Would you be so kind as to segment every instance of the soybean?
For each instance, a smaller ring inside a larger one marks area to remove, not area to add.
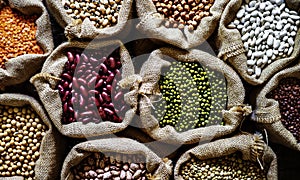
[[[46,125],[42,123],[42,121],[33,109],[29,106],[18,107],[10,106],[6,106],[0,105],[0,146],[0,175],[5,177],[14,176],[22,176],[26,179],[30,180],[35,179],[35,172],[34,174],[35,165],[40,155],[39,149],[43,138],[47,129]]]

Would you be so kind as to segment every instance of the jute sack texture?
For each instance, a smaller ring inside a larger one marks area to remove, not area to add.
[[[172,172],[170,164],[170,160],[167,162],[165,162],[153,152],[148,148],[144,145],[134,140],[126,138],[111,138],[105,139],[93,140],[81,143],[74,146],[67,156],[63,164],[63,167],[61,173],[61,180],[73,180],[75,175],[71,172],[71,168],[79,164],[85,158],[95,152],[107,153],[111,152],[114,153],[138,155],[141,155],[145,157],[146,168],[149,173],[151,173],[152,177],[156,177],[158,179],[164,180],[168,180]]]
[[[55,88],[58,82],[57,78],[61,76],[64,66],[68,59],[67,58],[66,53],[68,49],[78,49],[94,50],[96,51],[102,47],[113,46],[111,47],[120,48],[120,58],[122,65],[121,72],[122,79],[134,74],[134,70],[130,55],[126,49],[120,41],[94,41],[90,43],[88,42],[68,42],[60,45],[49,57],[46,61],[42,69],[41,73],[31,78],[31,82],[36,88],[40,98],[45,108],[49,115],[51,120],[60,132],[64,135],[70,137],[79,138],[83,138],[102,135],[115,133],[122,130],[126,128],[132,119],[135,113],[137,106],[137,98],[131,96],[131,92],[124,95],[124,101],[135,101],[130,103],[133,107],[127,111],[123,120],[121,123],[115,123],[107,121],[103,121],[97,124],[93,123],[84,124],[81,122],[75,122],[68,124],[62,124],[62,101],[60,97],[58,89]]]
[[[242,160],[251,160],[255,162],[257,160],[257,156],[260,156],[262,165],[263,165],[264,169],[267,169],[267,180],[274,180],[278,179],[277,174],[277,159],[275,154],[270,147],[261,141],[257,135],[247,134],[240,134],[230,138],[222,139],[197,146],[187,151],[180,157],[176,163],[174,170],[174,180],[183,180],[183,178],[180,174],[180,169],[183,164],[189,161],[192,157],[196,157],[197,159],[204,160],[226,156],[238,152],[242,152]],[[262,153],[256,155],[257,152],[255,148],[259,146],[263,148]]]
[[[77,21],[68,16],[62,4],[62,0],[46,0],[46,3],[49,10],[53,15],[56,20],[65,30],[65,34],[67,38],[72,39],[76,38],[81,39],[108,38],[117,35],[121,34],[126,35],[130,30],[131,25],[130,21],[132,14],[132,6],[133,0],[124,0],[117,19],[117,23],[113,26],[101,29],[95,27],[89,19],[90,18],[86,18],[82,21]]]
[[[139,101],[139,109],[141,121],[144,130],[153,138],[157,140],[169,143],[180,144],[195,143],[201,141],[209,140],[229,134],[235,130],[249,110],[249,107],[243,105],[245,95],[245,91],[242,82],[236,73],[227,65],[222,61],[215,57],[205,52],[198,50],[193,50],[187,51],[174,48],[162,48],[152,52],[148,60],[144,64],[141,69],[141,86],[138,93],[142,95]],[[163,67],[167,67],[171,65],[169,58],[171,58],[179,62],[199,62],[202,67],[217,71],[223,74],[227,84],[227,109],[224,109],[222,113],[225,126],[221,125],[213,125],[189,130],[179,133],[172,126],[168,125],[162,128],[159,125],[159,120],[153,115],[152,110],[151,102],[154,97],[160,94],[158,83],[161,73]]]
[[[219,49],[218,57],[225,61],[229,64],[233,66],[238,73],[244,80],[252,85],[259,85],[264,83],[270,78],[277,72],[281,70],[298,57],[300,53],[300,30],[298,30],[295,40],[294,50],[290,57],[278,59],[279,60],[274,61],[266,67],[263,70],[259,78],[253,77],[247,73],[247,60],[246,51],[244,47],[243,43],[241,39],[241,35],[238,29],[230,29],[226,27],[233,21],[236,16],[236,14],[244,2],[243,0],[231,0],[227,5],[221,17],[216,40],[216,44]],[[287,4],[290,4],[289,0],[285,0]]]
[[[206,17],[202,18],[200,23],[196,29],[192,31],[189,31],[187,26],[185,26],[183,31],[177,28],[168,28],[164,26],[164,21],[168,19],[164,17],[164,16],[157,12],[156,8],[152,0],[137,0],[136,5],[137,11],[140,22],[137,26],[137,29],[141,32],[145,34],[150,38],[157,39],[184,49],[189,49],[195,47],[199,45],[209,38],[216,28],[219,22],[222,13],[225,7],[229,0],[215,0],[213,6],[212,4],[210,11],[211,15]]]
[[[0,94],[0,104],[3,105],[19,107],[26,106],[30,106],[39,116],[43,123],[47,126],[48,130],[47,130],[45,135],[42,140],[39,152],[40,156],[36,162],[34,170],[36,179],[59,179],[59,174],[57,173],[61,170],[64,155],[63,150],[65,146],[62,137],[57,130],[53,128],[51,123],[43,109],[41,105],[33,98],[25,95],[17,94],[11,94],[5,93],[7,94]]]
[[[285,128],[281,121],[281,116],[279,106],[279,102],[274,99],[269,99],[265,96],[273,90],[276,89],[282,79],[293,77],[299,79],[300,75],[300,62],[296,66],[289,68],[283,70],[279,72],[272,78],[270,80],[262,89],[257,96],[256,101],[256,109],[252,115],[252,120],[258,122],[260,127],[266,129],[269,135],[270,140],[276,143],[278,143],[293,149],[300,151],[300,145],[297,141],[295,137]]]
[[[19,56],[15,58],[10,59],[5,63],[6,69],[0,68],[0,88],[2,87],[18,84],[23,82],[29,79],[33,75],[39,71],[43,64],[45,60],[50,54],[53,50],[54,47],[52,34],[51,29],[51,25],[48,13],[42,2],[39,0],[21,0],[23,1],[15,0],[8,0],[8,4],[11,8],[19,11],[25,15],[37,15],[38,19],[35,21],[37,28],[36,35],[36,39],[39,45],[45,53],[43,54],[27,54]]]

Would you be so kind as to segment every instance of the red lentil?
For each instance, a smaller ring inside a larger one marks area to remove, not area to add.
[[[14,58],[21,55],[28,54],[43,54],[43,50],[38,44],[35,37],[37,28],[35,21],[37,18],[36,14],[32,16],[24,15],[8,6],[5,6],[0,11],[0,68],[5,68],[5,63],[9,59]]]

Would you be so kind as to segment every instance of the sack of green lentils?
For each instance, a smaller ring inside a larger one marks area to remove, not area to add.
[[[141,22],[137,25],[137,29],[151,38],[160,40],[184,49],[187,49],[195,47],[199,45],[210,37],[215,30],[217,26],[222,13],[229,0],[215,0],[189,1],[165,1],[163,2],[155,0],[136,1],[137,12]]]
[[[297,2],[289,0],[281,1],[257,1],[253,0],[251,1],[235,0],[229,2],[222,15],[220,22],[216,44],[219,49],[218,57],[230,64],[235,68],[245,81],[253,85],[263,84],[265,82],[277,72],[288,65],[290,63],[296,60],[300,52],[299,49],[300,33],[299,29],[300,17],[297,11],[299,11],[299,5],[297,6]]]
[[[120,41],[94,41],[92,42],[68,42],[61,45],[54,51],[46,61],[40,74],[31,78],[31,82],[36,88],[41,100],[45,107],[52,121],[61,133],[70,137],[80,138],[110,134],[120,131],[126,128],[134,116],[137,106],[137,99],[135,91],[138,87],[129,83],[127,86],[118,86],[119,80],[129,77],[134,74],[134,68],[129,54],[127,50]],[[131,92],[127,93],[126,87],[133,87]],[[131,107],[127,106],[127,102],[131,104]]]
[[[1,165],[2,167],[0,173],[2,177],[9,177],[16,176],[28,179],[59,179],[59,172],[62,166],[63,158],[64,141],[62,137],[55,128],[53,129],[52,125],[40,104],[33,98],[25,95],[17,94],[0,94],[0,120],[2,128],[1,135],[2,133],[2,143],[6,143],[6,145],[0,148],[1,154]],[[9,158],[10,164],[3,163]],[[10,143],[14,141],[14,144],[7,145],[7,143]]]
[[[0,9],[2,22],[1,23],[1,33],[3,38],[1,41],[3,48],[1,48],[0,67],[0,88],[21,83],[27,80],[39,70],[47,56],[53,51],[53,41],[49,17],[46,9],[40,0],[28,0],[24,1],[14,0],[8,0],[6,4]]]
[[[250,179],[254,177],[261,179],[278,179],[277,174],[277,159],[275,154],[270,147],[269,147],[261,140],[261,135],[243,134],[229,138],[223,139],[208,143],[199,145],[185,152],[176,163],[174,171],[174,179],[179,180],[196,178],[194,179]]]
[[[92,140],[75,145],[65,159],[61,173],[61,179],[66,180],[80,179],[84,178],[113,179],[113,177],[121,179],[157,179],[168,180],[172,172],[171,160],[163,160],[148,148],[144,145],[134,140],[125,138],[111,138],[107,139]]]
[[[299,134],[300,130],[299,121],[299,101],[300,95],[299,91],[300,87],[300,64],[293,67],[285,69],[279,72],[273,77],[268,82],[262,89],[258,94],[256,100],[256,109],[252,115],[252,120],[259,123],[259,125],[262,129],[266,129],[269,135],[270,140],[272,141],[297,150],[300,150],[300,138]]]
[[[91,1],[83,0],[85,1],[73,0],[46,0],[47,5],[49,9],[52,13],[55,18],[62,27],[65,28],[65,35],[70,39],[78,38],[83,39],[106,38],[114,36],[120,34],[120,33],[125,34],[130,31],[130,26],[129,19],[131,18],[132,6],[132,0],[115,0]]]
[[[162,48],[151,53],[149,58],[143,65],[141,69],[139,82],[141,82],[139,90],[139,111],[142,127],[152,138],[163,142],[179,144],[194,143],[201,141],[206,141],[232,133],[239,125],[246,115],[251,112],[251,107],[243,105],[245,93],[243,85],[237,74],[227,65],[222,61],[215,57],[205,52],[194,49],[189,51],[173,48]]]

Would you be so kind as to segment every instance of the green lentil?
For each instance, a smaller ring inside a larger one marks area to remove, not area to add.
[[[222,119],[222,111],[225,107],[227,99],[226,90],[226,82],[223,75],[216,71],[205,69],[198,63],[188,63],[172,62],[171,66],[167,69],[163,69],[164,74],[162,74],[158,83],[162,94],[162,101],[153,104],[156,108],[154,113],[159,122],[160,127],[165,127],[166,125],[170,125],[180,132],[195,128],[203,127],[207,125],[222,124],[219,119]]]
[[[241,153],[233,153],[233,154],[226,156],[204,160],[197,159],[196,157],[193,157],[188,161],[181,166],[179,173],[183,178],[184,180],[197,179],[208,179],[212,179],[216,180],[221,179],[221,180],[228,179],[237,179],[266,180],[266,174],[267,174],[266,170],[261,170],[259,166],[256,162],[251,161],[242,159]]]

